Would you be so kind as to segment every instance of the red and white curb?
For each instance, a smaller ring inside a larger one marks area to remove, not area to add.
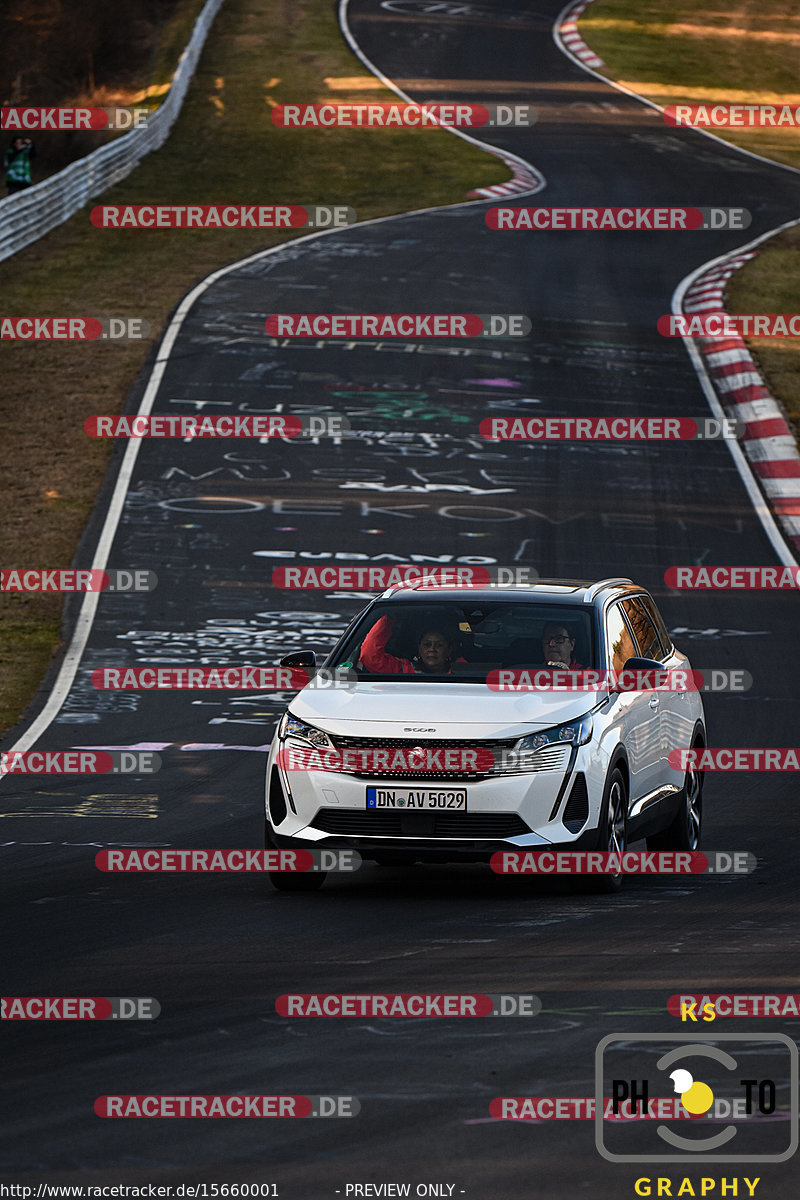
[[[556,29],[565,48],[575,57],[588,66],[595,68],[604,68],[606,64],[585,42],[578,31],[577,20],[593,0],[579,0],[567,9],[563,15],[563,19],[557,24]]]
[[[470,197],[476,197],[493,199],[517,194],[533,192],[543,190],[545,183],[543,177],[522,160],[503,151],[492,148],[484,143],[483,148],[502,160],[507,167],[512,171],[513,178],[505,183],[471,190],[466,194]]]
[[[518,156],[481,141],[458,127],[445,126],[450,132],[502,161],[512,173],[512,179],[504,183],[471,190],[466,195],[472,199],[464,203],[476,203],[482,200],[543,191],[547,184],[545,178],[535,166]],[[339,0],[338,17],[341,31],[354,55],[366,66],[369,71],[389,89],[406,102],[413,103],[412,97],[400,88],[390,79],[364,54],[349,28],[348,17],[349,0]],[[443,207],[457,207],[452,205]]]
[[[740,444],[788,543],[800,551],[800,455],[795,437],[778,402],[769,391],[742,337],[736,335],[728,337],[706,337],[698,339],[698,346],[726,416],[745,423]],[[736,253],[716,264],[693,281],[684,294],[682,308],[687,315],[724,312],[723,291],[730,276],[756,255],[756,251]]]

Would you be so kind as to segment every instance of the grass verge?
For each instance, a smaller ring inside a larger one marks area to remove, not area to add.
[[[639,0],[632,18],[630,0],[596,0],[579,22],[579,30],[589,45],[604,59],[609,77],[662,106],[680,103],[738,103],[789,104],[800,107],[800,83],[797,67],[800,44],[800,0],[784,0],[777,12],[778,5],[765,6],[757,0],[711,0],[698,11],[697,3],[668,0]],[[718,136],[753,152],[800,168],[800,144],[797,127],[714,129]]]
[[[800,308],[800,227],[784,232],[761,246],[758,255],[732,276],[726,289],[726,306],[732,313],[797,313]],[[774,396],[780,400],[796,435],[800,440],[800,340],[796,338],[762,338],[746,338],[749,348]]]
[[[605,60],[609,77],[663,106],[679,103],[746,103],[787,104],[800,109],[800,80],[797,67],[800,50],[800,0],[786,0],[779,6],[765,6],[757,0],[715,0],[702,6],[673,0],[640,0],[633,19],[629,0],[595,0],[578,25],[588,44]],[[795,313],[800,311],[800,231],[791,229],[765,244],[754,259],[732,276],[726,292],[726,306],[732,313]],[[782,402],[796,434],[800,436],[800,342],[790,338],[751,338],[746,340],[774,395]],[[716,129],[717,136],[750,151],[800,169],[800,132],[795,126],[778,129]]]
[[[384,88],[343,90],[326,82],[365,75],[363,67],[346,48],[329,0],[227,0],[215,22],[179,119],[163,149],[147,157],[132,175],[102,196],[102,203],[343,203],[355,208],[360,219],[462,201],[470,189],[507,180],[508,171],[499,160],[442,130],[281,130],[270,122],[272,104],[395,97]],[[5,566],[54,567],[70,564],[108,465],[111,447],[85,437],[82,424],[90,414],[119,411],[151,343],[1,343],[0,348],[4,380],[0,408],[4,431],[0,461],[4,486],[0,560]],[[285,233],[262,230],[164,231],[100,231],[89,224],[88,209],[0,266],[5,315],[145,317],[158,334],[170,309],[195,282],[221,265],[288,238]],[[0,733],[15,723],[33,696],[57,647],[61,602],[58,596],[0,594]]]

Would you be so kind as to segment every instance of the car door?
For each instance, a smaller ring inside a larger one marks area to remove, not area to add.
[[[638,815],[643,802],[661,785],[663,776],[664,737],[662,732],[660,695],[656,692],[628,691],[616,694],[614,714],[620,726],[621,739],[627,752],[630,775],[629,809],[632,816]],[[624,602],[617,601],[608,608],[605,620],[609,667],[619,673],[629,658],[644,655],[634,634],[632,625],[626,617],[623,607]]]

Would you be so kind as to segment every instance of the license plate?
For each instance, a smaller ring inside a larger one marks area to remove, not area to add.
[[[366,792],[366,806],[367,810],[418,811],[467,811],[467,789],[425,788],[421,789],[401,788],[387,788],[367,787]]]

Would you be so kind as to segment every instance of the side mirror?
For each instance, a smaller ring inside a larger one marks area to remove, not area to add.
[[[651,671],[656,670],[660,671],[664,669],[663,663],[649,658],[633,656],[629,658],[625,663],[623,671]]]
[[[620,676],[630,672],[644,673],[663,672],[665,669],[662,663],[649,658],[632,656],[625,663]],[[609,690],[613,693],[628,692],[636,689],[621,686],[618,676],[613,682]]]
[[[287,655],[280,659],[279,666],[289,668],[297,668],[313,670],[316,665],[316,654],[311,651],[297,651]]]

